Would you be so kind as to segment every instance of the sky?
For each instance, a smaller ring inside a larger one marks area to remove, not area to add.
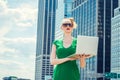
[[[29,79],[34,80],[35,72],[35,63],[36,45],[36,40],[37,26],[37,22],[38,0],[0,0],[0,80],[2,80],[3,77],[11,76],[15,76],[19,78],[25,78]]]

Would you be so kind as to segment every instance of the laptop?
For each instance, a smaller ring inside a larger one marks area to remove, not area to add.
[[[98,39],[100,38],[93,36],[84,36],[78,35],[77,38],[77,43],[76,50],[76,54],[71,55],[68,57],[75,57],[79,56],[79,55],[84,53],[85,55],[89,55],[89,54],[94,56],[97,55],[98,45]]]

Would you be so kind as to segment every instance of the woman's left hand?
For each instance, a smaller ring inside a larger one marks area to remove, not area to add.
[[[85,59],[85,57],[86,59],[85,54],[79,54],[79,58],[81,59]]]
[[[79,57],[80,59],[84,59],[89,58],[93,55],[82,53],[84,54],[80,54]]]

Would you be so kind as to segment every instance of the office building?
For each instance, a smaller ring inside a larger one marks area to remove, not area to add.
[[[114,16],[111,20],[111,72],[115,73],[120,74],[120,0],[119,1],[119,8],[118,6],[115,10],[114,8]],[[117,79],[110,79],[113,80],[119,80]]]
[[[31,79],[19,78],[16,80],[31,80]]]
[[[74,0],[57,0],[57,4],[56,13],[56,19],[55,32],[55,39],[59,39],[63,38],[63,33],[60,27],[61,27],[61,25],[63,18],[67,18],[72,17],[72,1]]]
[[[3,80],[31,80],[31,79],[19,78],[15,76],[10,76],[8,77],[4,77]]]
[[[61,23],[63,18],[64,18],[64,0],[57,0],[56,10],[56,14],[55,27],[55,41],[57,39],[61,39],[63,37],[63,33],[60,27],[61,27]]]
[[[54,66],[50,65],[50,54],[52,45],[51,45],[54,39],[55,31],[55,23],[56,7],[56,0],[39,0],[38,13],[38,18],[37,33],[37,39],[36,54],[36,59],[35,74],[35,80],[45,80],[45,76],[50,76],[51,74],[51,77],[53,73],[52,69],[53,71],[53,67]]]
[[[110,63],[111,59],[111,18],[114,14],[113,13],[114,8],[116,8],[118,4],[118,0],[86,0],[74,0],[73,5],[72,11],[72,15],[77,23],[78,25],[77,29],[75,30],[74,30],[73,34],[76,38],[78,34],[79,35],[93,36],[97,36],[99,37],[99,41],[98,52],[97,56],[91,58],[87,60],[86,68],[84,69],[80,69],[81,71],[81,80],[110,80],[108,79],[103,78],[105,77],[98,78],[94,76],[90,78],[91,77],[87,77],[87,73],[89,72],[98,73],[104,74],[106,72],[110,72],[111,66],[110,67],[111,61]]]
[[[7,77],[4,77],[3,80],[15,80],[19,79],[15,76],[11,76]]]
[[[120,0],[118,0],[119,2],[118,6],[119,5],[120,7]]]
[[[64,16],[65,18],[72,17],[72,4],[73,0],[64,0]]]

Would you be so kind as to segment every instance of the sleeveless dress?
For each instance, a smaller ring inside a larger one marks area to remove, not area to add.
[[[74,61],[68,61],[61,64],[56,65],[54,69],[53,78],[53,80],[80,80],[80,75],[78,67],[76,63],[76,60],[72,60]],[[76,51],[76,45],[77,41],[76,38],[73,38],[72,43],[69,47],[65,48],[63,45],[63,41],[61,40],[56,40],[52,43],[56,45],[56,55],[58,59],[65,58],[70,55],[75,53]]]

